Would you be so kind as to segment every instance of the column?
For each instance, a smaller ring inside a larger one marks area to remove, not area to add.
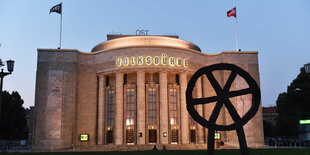
[[[99,79],[98,92],[99,93],[98,96],[98,130],[98,145],[100,145],[104,144],[104,109],[105,93],[104,89],[105,87],[105,76],[103,75],[99,75]]]
[[[198,143],[200,144],[204,143],[204,133],[203,126],[202,126],[198,123],[197,122],[198,136]],[[196,98],[202,98],[202,89],[201,80],[203,79],[199,78],[196,83]],[[197,105],[197,112],[201,115],[199,116],[203,116],[203,105]]]
[[[187,79],[187,74],[185,73],[181,73],[180,76],[180,97],[181,117],[181,143],[184,144],[189,144],[189,119],[188,112],[186,106],[186,97]]]
[[[145,73],[142,71],[138,71],[137,74],[137,133],[138,131],[137,138],[137,143],[140,144],[145,144],[145,139],[146,135],[145,128]],[[142,133],[142,137],[139,137],[139,133],[141,132]]]
[[[115,126],[114,124],[115,130],[114,128],[115,134],[114,132],[115,138],[115,144],[123,144],[123,112],[124,114],[123,107],[123,78],[124,74],[122,73],[116,73],[116,88],[115,105]]]
[[[168,134],[168,108],[167,103],[168,105],[167,94],[167,72],[160,72],[159,76],[160,92],[160,137],[159,135],[160,140],[160,144],[168,144],[168,139],[169,135],[167,135],[165,138],[163,135],[164,131],[165,132]]]

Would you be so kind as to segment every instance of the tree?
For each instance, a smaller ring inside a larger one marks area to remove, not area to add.
[[[263,120],[264,134],[265,137],[272,137],[276,136],[275,133],[275,127],[272,123],[265,120]]]
[[[27,123],[25,113],[25,108],[22,106],[24,102],[18,92],[14,91],[11,94],[6,91],[2,91],[2,106],[1,110],[0,131],[0,139],[13,140],[26,139],[28,134]]]
[[[279,94],[277,101],[277,111],[279,115],[277,123],[277,134],[281,136],[297,136],[298,132],[297,128],[299,124],[298,120],[305,119],[309,119],[310,117],[310,75],[306,73],[305,74],[305,69],[306,68],[302,67],[299,74],[296,79],[294,79],[290,85],[288,87],[286,92]]]

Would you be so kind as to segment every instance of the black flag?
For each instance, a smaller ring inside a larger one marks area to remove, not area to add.
[[[54,6],[50,9],[50,13],[53,12],[55,12],[61,14],[62,12],[62,3],[59,4]]]

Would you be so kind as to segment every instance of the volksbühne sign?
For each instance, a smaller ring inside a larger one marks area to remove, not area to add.
[[[156,65],[154,66],[161,65],[166,65],[180,67],[187,67],[188,65],[188,60],[186,59],[171,57],[169,57],[165,54],[160,55],[162,56],[145,56],[129,57],[117,58],[115,63],[117,67],[122,67],[122,66],[126,67],[126,66],[145,65]]]

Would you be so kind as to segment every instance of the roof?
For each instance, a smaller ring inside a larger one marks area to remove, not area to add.
[[[144,36],[134,35],[136,36],[126,35],[117,35],[113,36],[108,36],[108,40],[104,42],[100,43],[93,48],[91,52],[105,51],[110,50],[126,48],[141,47],[161,47],[172,48],[188,50],[194,51],[201,52],[201,49],[196,45],[190,42],[184,40],[178,39],[178,36],[156,36],[152,35],[152,36],[148,35]]]
[[[276,113],[277,109],[276,107],[263,107],[262,110],[263,113]]]
[[[111,40],[121,38],[135,36],[140,36],[138,35],[120,35],[108,34],[107,36],[107,40]],[[179,36],[177,35],[146,35],[149,36],[158,36],[167,37],[179,39]],[[139,35],[142,36],[144,35]]]

